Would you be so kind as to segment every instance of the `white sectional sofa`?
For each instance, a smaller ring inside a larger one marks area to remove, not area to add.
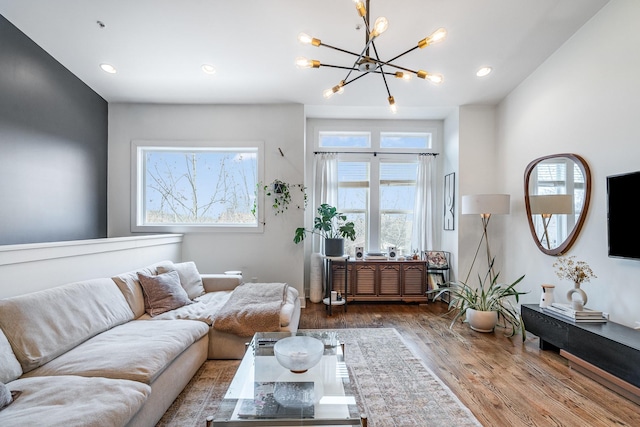
[[[278,289],[277,284],[243,284],[240,276],[199,274],[193,263],[162,262],[111,278],[103,278],[74,283],[15,297],[0,300],[0,387],[6,392],[20,392],[9,405],[0,410],[0,425],[5,427],[33,425],[60,426],[154,426],[206,359],[241,358],[250,335],[244,331],[239,335],[232,330],[219,330],[217,326],[222,315],[230,307],[240,290],[249,289],[257,290]],[[297,290],[282,283],[282,299],[276,322],[265,326],[275,330],[296,332],[300,315],[300,304]],[[169,282],[168,289],[182,297],[188,296],[185,305],[151,316],[154,301],[148,301],[156,289],[164,290],[163,281]],[[162,285],[157,289],[142,284],[147,282]],[[172,281],[179,277],[179,290]]]

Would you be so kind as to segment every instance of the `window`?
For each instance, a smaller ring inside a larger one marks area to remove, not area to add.
[[[408,254],[412,252],[411,242],[418,166],[417,154],[432,151],[432,131],[426,131],[347,131],[319,130],[316,136],[316,149],[337,153],[338,187],[337,208],[356,224],[356,241],[345,241],[345,252],[354,253],[355,246],[363,246],[367,252],[386,252],[389,246],[395,246],[400,254]]]
[[[178,232],[219,230],[248,231],[259,231],[260,225],[252,211],[256,198],[256,188],[259,178],[262,143],[253,143],[245,145],[193,143],[151,143],[147,145],[134,142],[137,176],[134,231],[161,231]]]

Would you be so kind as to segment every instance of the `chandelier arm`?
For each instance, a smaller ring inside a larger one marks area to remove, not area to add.
[[[390,63],[395,60],[413,51],[414,50],[419,48],[419,46],[417,44],[416,46],[394,57],[387,61],[386,61],[385,65],[388,63]]]
[[[343,66],[328,64],[321,63],[320,67],[326,67],[342,69],[347,70],[355,70],[354,68]],[[393,73],[388,73],[391,74]]]
[[[386,78],[384,71],[382,67],[383,65],[380,60],[379,57],[375,43],[372,43],[372,45],[378,66],[376,67],[380,69],[384,84],[389,97],[391,97],[391,95]]]
[[[355,56],[359,57],[362,55],[354,52],[353,52],[340,48],[330,45],[320,42],[320,46],[323,46],[332,49],[345,53]]]
[[[345,78],[343,86],[347,86],[346,85],[351,83],[363,77],[368,74],[370,73],[368,72],[364,72],[358,76],[348,81],[347,82],[346,78]]]

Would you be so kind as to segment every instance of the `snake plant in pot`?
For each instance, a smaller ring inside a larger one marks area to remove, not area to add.
[[[344,239],[347,238],[354,241],[356,236],[355,225],[352,221],[347,221],[346,215],[338,211],[337,208],[327,204],[323,204],[318,207],[316,216],[314,219],[314,225],[312,229],[308,230],[303,227],[296,228],[294,239],[296,244],[304,240],[306,233],[315,234],[320,236],[324,239],[325,251],[325,256],[342,256],[344,253]]]
[[[510,284],[504,284],[498,283],[499,274],[491,274],[494,260],[492,259],[487,273],[483,279],[478,275],[479,286],[473,287],[462,281],[451,283],[449,287],[439,289],[431,292],[436,294],[434,299],[448,292],[450,296],[449,310],[455,314],[450,326],[452,327],[457,319],[466,318],[472,329],[481,332],[491,332],[501,319],[504,327],[510,326],[510,331],[505,334],[510,337],[520,331],[524,342],[526,335],[524,325],[518,308],[513,304],[512,299],[518,304],[520,295],[528,293],[516,290],[516,285],[524,279],[524,275]]]

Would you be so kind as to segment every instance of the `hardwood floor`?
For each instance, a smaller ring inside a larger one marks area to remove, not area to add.
[[[308,302],[303,310],[300,323],[300,329],[329,328],[395,328],[403,337],[407,344],[474,414],[484,426],[574,426],[579,427],[640,426],[640,406],[613,392],[589,378],[569,368],[566,360],[554,352],[539,350],[537,337],[529,334],[523,344],[521,334],[509,339],[503,335],[504,329],[499,328],[493,333],[480,333],[472,331],[467,324],[458,323],[450,330],[450,318],[446,316],[447,304],[440,302],[433,302],[425,305],[411,304],[350,303],[346,314],[340,306],[328,317],[324,305]]]

